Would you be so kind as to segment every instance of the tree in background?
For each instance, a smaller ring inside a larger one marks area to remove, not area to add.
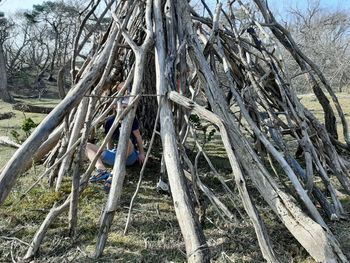
[[[8,37],[8,31],[11,26],[11,25],[7,19],[5,18],[4,13],[0,12],[0,97],[3,101],[12,103],[14,100],[8,90],[7,83],[6,63],[6,59],[4,53],[3,47],[4,43]]]
[[[306,9],[290,8],[290,21],[288,26],[298,45],[320,68],[337,92],[341,92],[349,86],[350,82],[350,49],[349,45],[350,41],[350,14],[344,10],[327,10],[321,7],[320,1],[313,1],[309,0],[308,5]],[[296,64],[292,64],[290,60],[286,60],[286,64],[291,68],[293,73],[292,80],[296,85],[299,92],[310,92],[304,84],[305,80],[298,70]]]
[[[66,63],[70,54],[69,53],[72,47],[73,41],[73,37],[76,33],[79,22],[79,11],[77,7],[63,1],[54,2],[48,1],[40,5],[33,5],[33,10],[29,12],[23,13],[29,23],[36,26],[41,32],[45,31],[46,35],[46,43],[48,43],[50,52],[49,74],[48,80],[52,81],[55,68],[58,68]]]
[[[43,95],[43,91],[36,88],[42,86],[44,80],[54,81],[56,77],[54,75],[63,67],[69,65],[74,38],[81,19],[81,9],[83,5],[76,1],[66,1],[52,2],[48,1],[38,5],[34,5],[32,10],[24,12],[18,11],[11,19],[11,23],[12,27],[7,31],[7,38],[3,45],[6,59],[6,67],[10,85],[16,89],[29,90],[35,89],[39,96]]]
[[[26,60],[24,58],[24,54],[29,43],[33,37],[30,31],[30,25],[23,21],[23,17],[22,13],[17,12],[16,15],[16,19],[11,19],[12,26],[8,33],[8,39],[5,41],[3,46],[6,59],[6,63],[8,78],[10,79],[12,78],[21,71]]]

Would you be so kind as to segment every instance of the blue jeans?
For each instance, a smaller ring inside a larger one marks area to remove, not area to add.
[[[112,149],[114,150],[104,150],[101,155],[101,159],[102,161],[105,165],[113,167],[115,160],[116,153],[116,149]],[[134,149],[132,153],[127,157],[126,164],[127,166],[131,166],[132,165],[138,160],[139,152]]]

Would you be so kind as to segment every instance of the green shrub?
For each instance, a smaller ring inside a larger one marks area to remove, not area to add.
[[[11,130],[10,133],[11,135],[17,143],[20,143],[27,139],[30,135],[32,131],[33,128],[37,127],[38,124],[34,122],[31,118],[26,118],[22,121],[21,126],[21,128],[20,132],[19,132],[15,130]]]
[[[31,130],[37,126],[39,124],[34,123],[34,121],[30,118],[25,118],[22,123],[21,126],[22,131],[25,133],[27,139],[30,135],[31,133]]]
[[[15,130],[11,130],[10,133],[11,135],[17,143],[21,143],[20,136],[20,134]]]

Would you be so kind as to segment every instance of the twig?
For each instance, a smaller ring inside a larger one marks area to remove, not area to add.
[[[69,154],[76,148],[80,141],[80,137],[72,146],[71,148],[67,150],[65,154],[57,161],[43,173],[42,173],[34,183],[20,196],[20,201],[38,184],[42,178],[43,178],[59,164],[63,161],[65,157]]]
[[[30,244],[15,237],[1,236],[0,237],[1,238],[7,240],[17,241],[18,242],[27,246],[30,246]]]
[[[139,191],[141,184],[145,168],[151,151],[156,133],[156,130],[159,118],[160,112],[160,108],[162,107],[158,107],[156,118],[155,122],[152,136],[150,142],[148,150],[146,154],[145,159],[143,164],[139,175],[139,180],[136,189],[130,202],[129,210],[125,227],[124,231],[124,235],[126,235],[128,230],[128,228],[130,221],[132,209],[133,204],[136,197]],[[162,96],[160,103],[160,105],[163,99],[163,97]]]
[[[236,262],[232,260],[226,253],[226,252],[223,251],[221,254],[222,254],[223,258],[230,261],[231,262]]]
[[[17,261],[15,260],[13,251],[14,247],[14,241],[12,241],[11,244],[11,250],[10,248],[11,258],[13,263],[17,263]]]

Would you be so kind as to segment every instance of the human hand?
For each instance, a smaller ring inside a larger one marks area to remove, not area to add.
[[[144,163],[145,158],[145,154],[144,153],[140,153],[138,158],[140,166],[141,165]]]

